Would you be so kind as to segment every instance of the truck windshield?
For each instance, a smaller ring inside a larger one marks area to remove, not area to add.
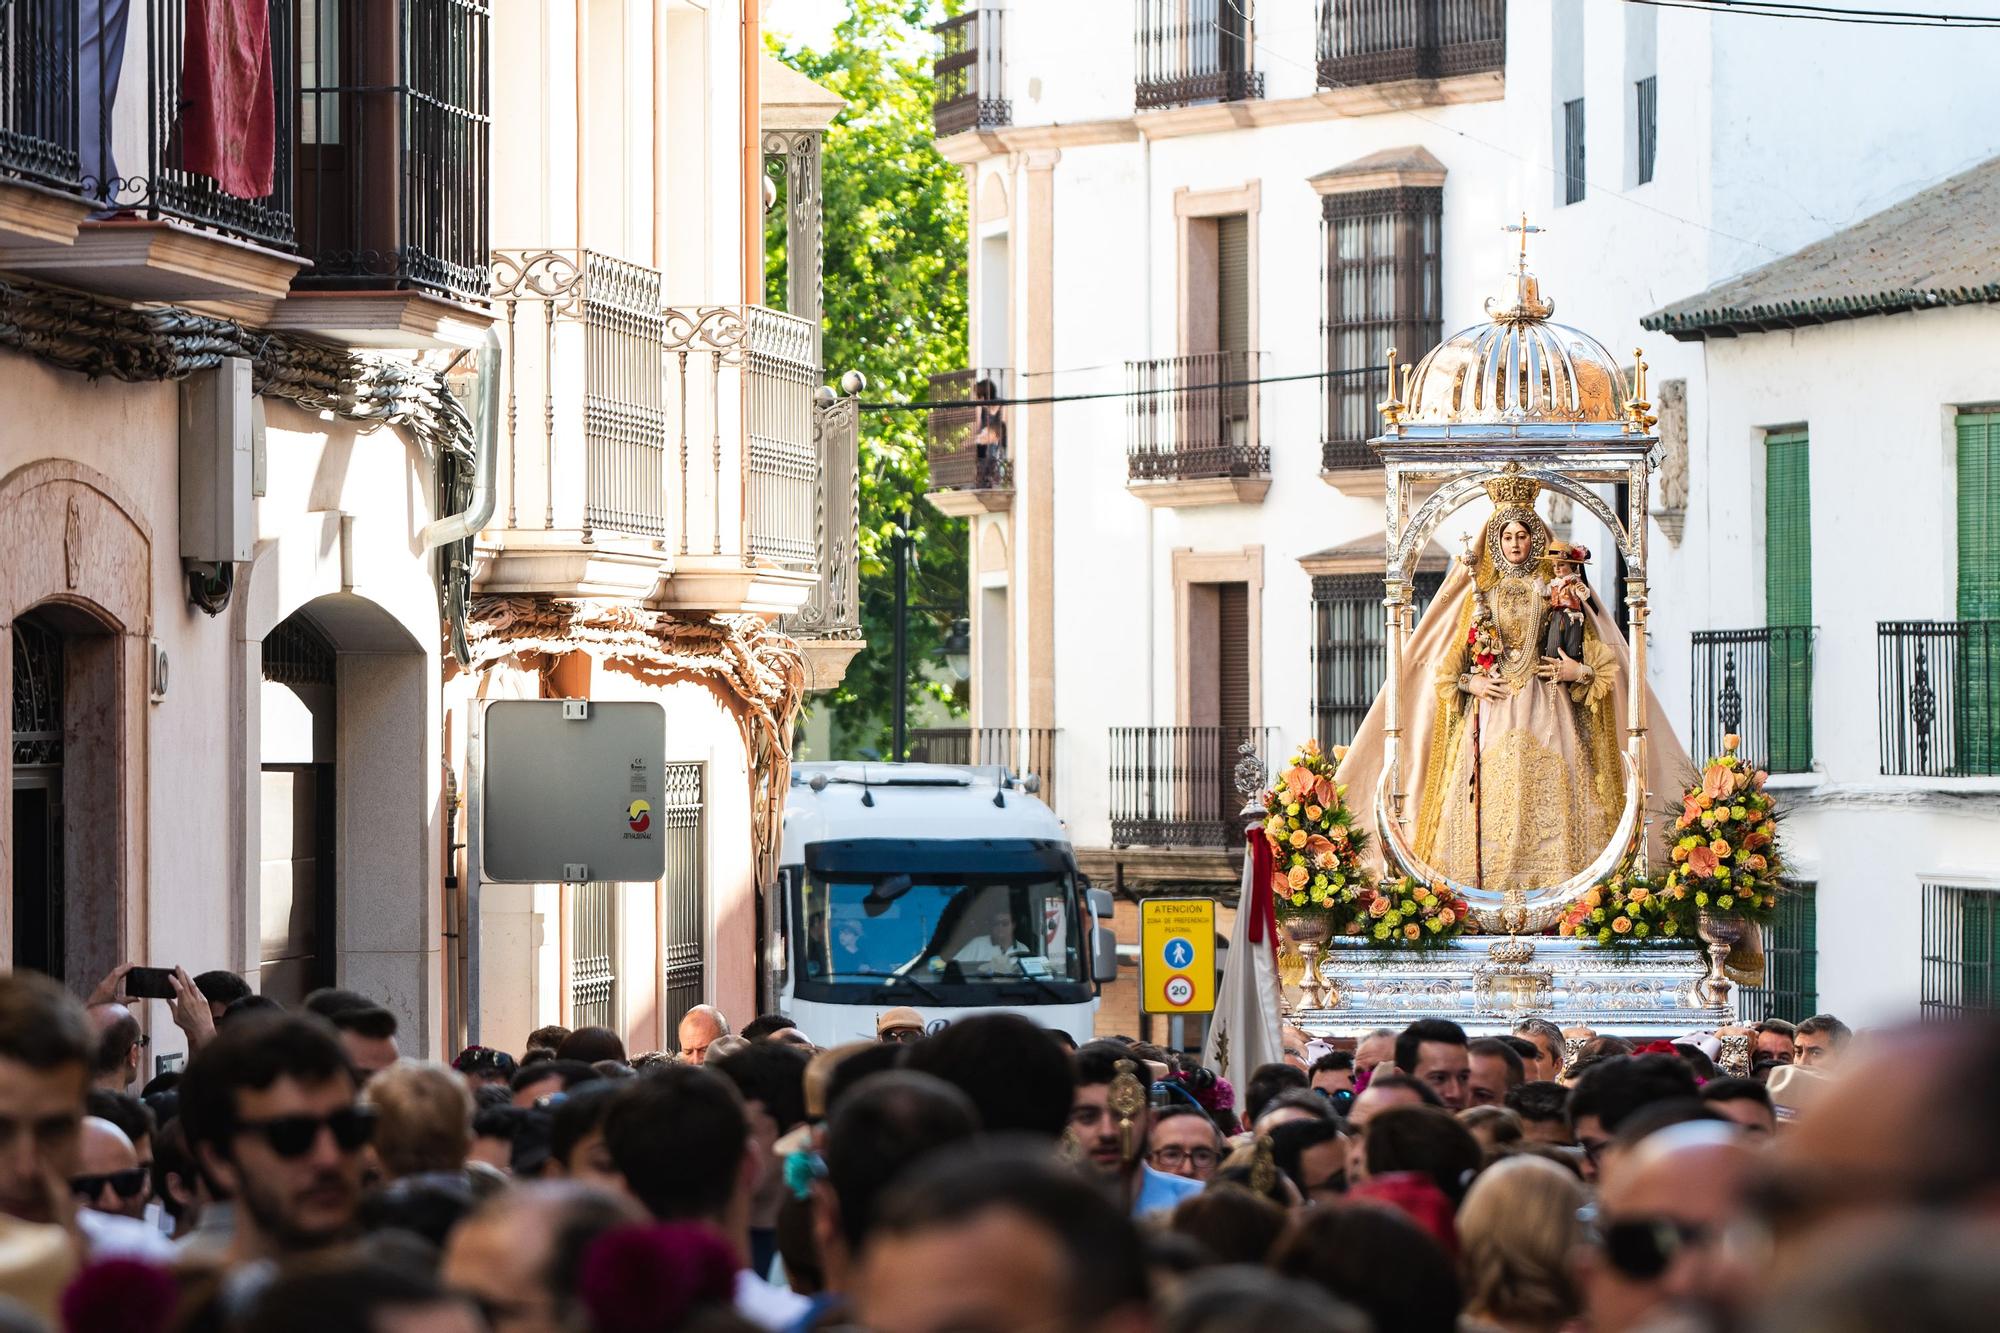
[[[1074,880],[1069,874],[996,875],[976,873],[863,875],[848,871],[813,871],[804,878],[800,918],[804,934],[804,979],[815,984],[884,986],[897,976],[925,985],[982,986],[1088,982],[1083,941],[1078,938]]]

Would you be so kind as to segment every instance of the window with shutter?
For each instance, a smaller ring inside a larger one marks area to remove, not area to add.
[[[1798,630],[1797,634],[1773,635],[1767,677],[1772,771],[1800,772],[1810,767],[1810,657],[1803,651],[1786,651],[1785,645],[1809,643],[1807,628],[1813,623],[1811,502],[1808,432],[1802,428],[1766,433],[1766,538],[1765,561],[1766,626]]]
[[[1996,412],[1961,412],[1957,418],[1957,616],[1962,623],[1957,716],[1954,720],[1960,771],[1980,773],[2000,772],[2000,413]]]
[[[1411,363],[1442,339],[1440,226],[1442,189],[1425,186],[1328,194],[1323,201],[1323,355],[1328,373],[1322,436],[1322,469],[1330,470],[1379,466],[1365,443],[1379,427],[1376,405],[1388,395],[1385,354],[1392,345]]]
[[[1314,733],[1324,750],[1350,743],[1382,685],[1385,667],[1383,605],[1384,581],[1379,574],[1316,575],[1312,582],[1312,710]],[[1413,609],[1419,619],[1441,585],[1443,573],[1421,572],[1414,578]]]
[[[1781,897],[1777,917],[1765,930],[1766,975],[1764,985],[1739,988],[1739,1013],[1744,1022],[1757,1022],[1773,1017],[1796,1023],[1818,1012],[1815,883],[1786,881],[1786,894]]]
[[[1230,582],[1217,585],[1217,615],[1219,639],[1217,662],[1218,703],[1217,720],[1223,728],[1247,728],[1250,724],[1250,651],[1247,583]]]
[[[1564,203],[1568,205],[1581,202],[1586,195],[1584,101],[1580,98],[1563,103],[1565,184]]]
[[[1223,353],[1219,378],[1224,381],[1253,378],[1248,354],[1251,350],[1248,218],[1245,214],[1224,215],[1216,219],[1217,271],[1217,349]],[[1242,443],[1247,429],[1250,386],[1237,385],[1220,392],[1224,419],[1231,443]]]

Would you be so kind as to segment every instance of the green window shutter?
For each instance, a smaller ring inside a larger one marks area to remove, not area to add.
[[[1810,654],[1803,650],[1810,640],[1803,627],[1812,625],[1812,546],[1808,434],[1804,429],[1766,434],[1766,626],[1774,628],[1799,628],[1799,634],[1772,636],[1768,675],[1769,738],[1761,753],[1770,769],[1781,773],[1811,769]],[[1755,736],[1746,741],[1756,753]]]
[[[1979,774],[2000,773],[2000,540],[2000,412],[1960,413],[1957,419],[1957,614],[1962,623],[1954,723],[1957,745],[1957,772]]]

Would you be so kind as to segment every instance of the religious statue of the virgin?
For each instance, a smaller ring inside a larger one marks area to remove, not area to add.
[[[1560,596],[1551,605],[1551,586],[1576,553],[1556,542],[1536,507],[1540,483],[1511,472],[1486,483],[1494,511],[1410,636],[1404,656],[1401,732],[1403,810],[1414,814],[1405,839],[1421,863],[1459,883],[1501,896],[1552,888],[1583,872],[1604,853],[1619,826],[1627,795],[1624,749],[1631,666],[1624,637],[1597,596]],[[1660,809],[1693,769],[1649,689],[1646,790]],[[1383,760],[1385,696],[1377,698],[1338,774],[1356,792],[1373,792]],[[1550,616],[1565,616],[1565,602],[1582,611],[1582,634],[1547,634]],[[1653,857],[1662,855],[1655,818]]]

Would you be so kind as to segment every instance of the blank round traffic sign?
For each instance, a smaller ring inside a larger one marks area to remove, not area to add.
[[[1193,1001],[1195,991],[1194,983],[1187,975],[1174,975],[1167,979],[1164,986],[1164,996],[1168,1004],[1177,1007],[1184,1007]]]

